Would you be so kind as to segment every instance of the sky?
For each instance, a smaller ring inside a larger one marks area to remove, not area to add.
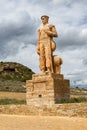
[[[49,18],[49,23],[55,25],[57,32],[59,36],[58,38],[54,38],[55,41],[57,46],[56,50],[53,55],[57,55],[61,57],[62,57],[63,61],[61,73],[64,75],[65,79],[69,79],[72,87],[73,85],[78,86],[87,87],[87,0],[3,0],[1,1],[0,2],[0,61],[10,61],[20,63],[28,67],[34,71],[35,73],[39,73],[39,57],[36,52],[37,39],[38,35],[37,33],[38,29],[38,28],[41,24],[41,19],[40,19],[42,15],[47,15],[51,18]]]

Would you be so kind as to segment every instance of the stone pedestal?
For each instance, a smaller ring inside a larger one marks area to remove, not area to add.
[[[33,74],[32,76],[32,80],[27,80],[26,83],[26,100],[28,105],[33,106],[49,105],[52,105],[58,103],[61,99],[65,99],[70,97],[70,84],[69,80],[65,80],[62,74],[49,73],[45,74],[47,73],[43,74]]]

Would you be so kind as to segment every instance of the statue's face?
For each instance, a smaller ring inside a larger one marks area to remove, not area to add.
[[[48,23],[48,19],[46,17],[42,17],[42,19],[41,19],[43,24],[44,24]]]

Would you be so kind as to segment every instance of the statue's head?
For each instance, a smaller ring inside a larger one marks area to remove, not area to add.
[[[44,18],[49,19],[49,16],[45,15],[41,16],[41,20],[42,19]]]
[[[45,15],[41,16],[42,23],[43,22],[48,22],[49,18],[49,16]]]

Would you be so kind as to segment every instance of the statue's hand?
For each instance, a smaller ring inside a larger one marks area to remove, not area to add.
[[[40,55],[40,48],[38,44],[37,49],[37,54]]]
[[[48,30],[44,31],[46,32],[48,36],[53,36],[53,32],[52,32]]]
[[[37,54],[40,55],[40,50],[37,49]]]

